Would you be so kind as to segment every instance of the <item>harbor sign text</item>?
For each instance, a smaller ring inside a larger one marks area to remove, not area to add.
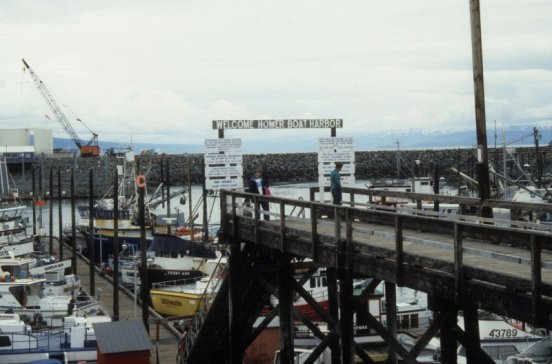
[[[213,120],[213,129],[277,129],[300,128],[343,128],[343,119],[281,119],[273,120],[267,119],[269,120]]]

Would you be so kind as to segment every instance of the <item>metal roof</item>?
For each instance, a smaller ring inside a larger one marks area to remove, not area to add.
[[[129,320],[127,321],[119,321],[99,323],[94,323],[93,326],[97,340],[97,344],[100,352],[104,354],[128,352],[147,351],[151,351],[152,343],[150,337],[144,326],[143,322],[138,320]]]

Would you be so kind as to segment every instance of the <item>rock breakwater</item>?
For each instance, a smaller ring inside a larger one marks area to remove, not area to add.
[[[399,151],[355,151],[355,176],[357,180],[400,178],[408,178],[414,176],[425,176],[437,174],[446,178],[449,184],[462,183],[457,173],[450,168],[455,168],[475,178],[476,155],[474,148],[458,149]],[[93,170],[94,196],[101,196],[113,185],[114,173],[118,159],[111,156],[104,156],[97,158],[83,158],[61,157],[53,155],[39,158],[34,162],[35,190],[41,185],[46,193],[52,188],[55,197],[57,196],[58,184],[57,173],[61,173],[61,188],[68,197],[70,191],[71,169],[75,165],[76,195],[82,197],[89,196],[89,171]],[[243,155],[244,179],[248,178],[255,168],[262,168],[270,183],[316,182],[318,175],[317,153],[287,153],[285,154],[259,154]],[[187,155],[141,155],[136,157],[136,164],[140,172],[146,175],[148,186],[155,188],[161,181],[161,175],[167,176],[167,165],[170,185],[187,185],[189,179],[195,184],[201,184],[203,176],[203,154]],[[19,188],[21,197],[28,197],[32,191],[32,166],[27,166],[24,174],[20,170],[11,172],[14,184]],[[535,165],[534,148],[517,148],[516,155],[521,164]],[[551,147],[546,147],[539,150],[545,166],[550,169],[545,157],[550,153]],[[490,149],[489,154],[491,160],[495,156],[500,160],[502,153],[501,149],[496,150]],[[53,175],[52,186],[50,186],[50,169]]]

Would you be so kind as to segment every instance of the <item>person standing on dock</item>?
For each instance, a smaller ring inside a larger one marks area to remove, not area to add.
[[[249,179],[249,193],[256,193],[262,195],[270,195],[267,181],[262,177],[261,169],[255,169],[253,176]],[[260,204],[263,210],[269,212],[269,203],[266,201],[261,201]],[[269,220],[270,216],[268,214],[264,214],[264,220]]]
[[[332,195],[332,203],[337,205],[341,205],[342,201],[341,179],[340,172],[342,168],[343,164],[339,162],[335,162],[335,169],[331,172],[330,177],[330,188]]]

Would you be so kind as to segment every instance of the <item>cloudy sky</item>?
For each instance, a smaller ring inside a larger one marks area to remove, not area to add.
[[[1,0],[0,8],[0,128],[51,127],[55,136],[67,137],[35,87],[29,74],[23,72],[21,58],[25,59],[47,86],[82,139],[88,140],[91,134],[75,118],[80,118],[105,141],[202,144],[204,139],[218,137],[210,125],[213,119],[343,118],[345,124],[337,136],[363,135],[381,131],[405,132],[409,129],[432,131],[475,130],[469,7],[469,0],[306,1],[116,0],[73,1],[69,0]],[[502,125],[552,125],[552,0],[481,0],[487,126],[496,121]],[[282,138],[282,143],[300,143],[306,137],[330,136],[328,130],[262,131],[226,131],[226,137],[242,137],[244,142]]]

